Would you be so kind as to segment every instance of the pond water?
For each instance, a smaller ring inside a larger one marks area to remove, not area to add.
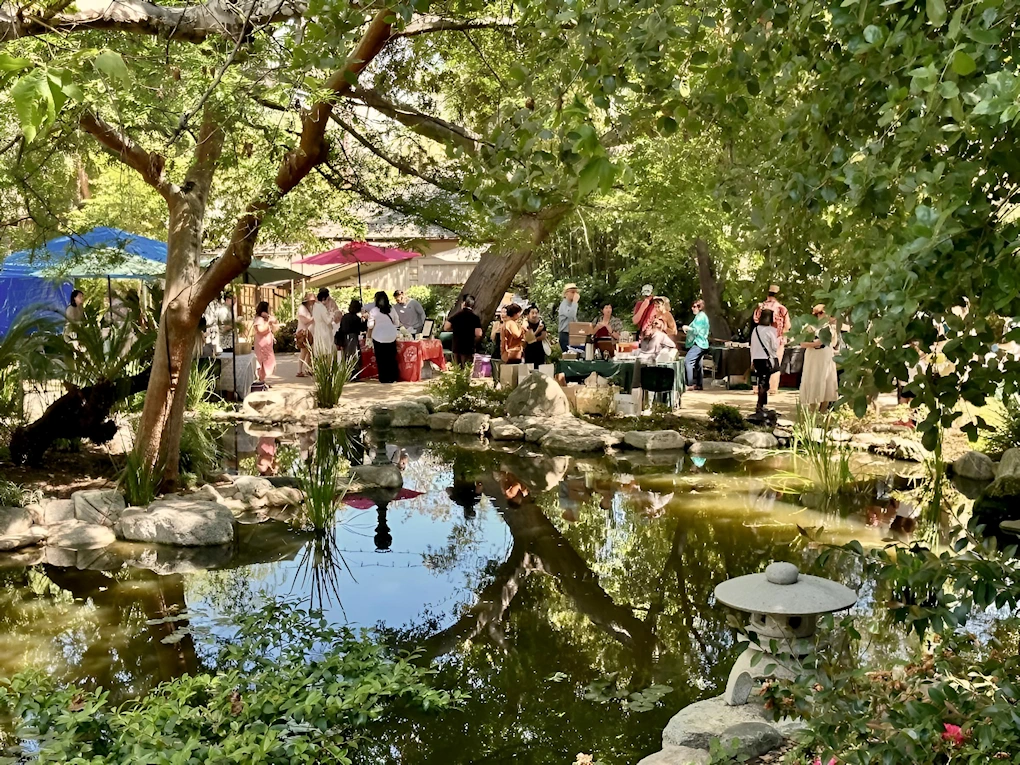
[[[719,693],[740,646],[711,593],[721,580],[762,570],[773,559],[810,565],[816,550],[797,529],[821,528],[820,541],[877,544],[892,534],[937,533],[937,523],[915,518],[907,503],[893,499],[916,479],[896,477],[884,461],[867,468],[878,475],[835,503],[811,494],[781,494],[778,478],[795,466],[781,456],[747,463],[696,460],[682,453],[662,457],[631,453],[595,458],[549,457],[524,444],[483,449],[477,440],[456,441],[405,432],[369,435],[350,453],[355,459],[400,464],[405,475],[402,492],[348,497],[329,552],[339,559],[330,572],[314,565],[319,551],[309,537],[279,523],[242,526],[232,551],[160,551],[154,566],[151,553],[118,543],[103,563],[82,570],[45,565],[0,571],[0,673],[8,674],[32,664],[68,681],[107,687],[117,700],[141,694],[162,680],[209,667],[211,652],[187,630],[223,632],[230,616],[247,613],[265,596],[291,596],[322,607],[333,622],[376,628],[394,645],[419,647],[439,665],[437,684],[471,693],[463,708],[437,716],[396,722],[364,762],[445,763],[571,763],[580,751],[608,763],[631,763],[659,748],[662,729],[672,714],[691,701]],[[314,446],[316,434],[263,439],[260,446],[238,430],[236,461],[243,467],[270,455],[283,473]],[[828,573],[863,594],[857,611],[864,622],[871,618],[870,585],[851,569]],[[671,692],[628,705],[609,698],[614,688],[638,693],[652,686],[670,686]],[[888,636],[872,644],[872,651],[900,651],[898,637]],[[166,573],[116,564],[133,556]]]

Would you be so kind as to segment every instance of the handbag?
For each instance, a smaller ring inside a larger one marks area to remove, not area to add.
[[[762,349],[766,351],[767,357],[770,363],[771,375],[780,372],[780,362],[778,358],[770,355],[759,335],[760,326],[756,326],[754,334],[762,348]]]

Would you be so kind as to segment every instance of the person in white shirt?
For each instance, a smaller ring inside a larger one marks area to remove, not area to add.
[[[313,327],[312,350],[313,355],[318,356],[336,352],[334,341],[334,332],[333,325],[334,315],[327,301],[331,300],[328,290],[324,288],[319,290],[317,299],[312,308]]]
[[[311,374],[311,351],[314,334],[314,322],[312,310],[316,300],[315,295],[310,292],[306,292],[297,310],[297,328],[295,340],[299,351],[299,368],[298,377],[305,377]]]
[[[397,330],[399,322],[385,292],[381,290],[375,294],[375,305],[370,312],[368,320],[368,337],[372,342],[377,364],[379,383],[393,383],[397,381],[399,376],[397,353]]]
[[[750,345],[751,360],[757,380],[757,389],[758,393],[756,413],[763,415],[769,392],[769,381],[774,369],[778,362],[779,336],[773,324],[773,311],[769,309],[761,309],[757,324],[751,332]]]

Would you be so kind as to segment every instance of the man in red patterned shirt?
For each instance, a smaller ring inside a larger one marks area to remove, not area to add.
[[[787,341],[785,336],[791,325],[788,309],[778,301],[780,290],[779,285],[769,285],[767,300],[759,304],[754,313],[754,322],[757,323],[764,308],[773,311],[773,326],[777,333],[779,341],[778,345],[777,358],[781,363]],[[770,394],[778,393],[779,380],[780,376],[778,372],[770,376]]]

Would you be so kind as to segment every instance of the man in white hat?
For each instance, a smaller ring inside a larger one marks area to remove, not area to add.
[[[572,321],[576,323],[579,297],[579,291],[577,285],[573,283],[569,283],[564,287],[562,300],[558,309],[558,325],[559,343],[562,350],[566,351],[569,347],[569,326]]]
[[[297,322],[296,343],[299,350],[299,368],[298,377],[305,377],[310,375],[311,365],[311,351],[314,321],[312,311],[316,301],[316,295],[310,291],[305,293],[297,310]]]
[[[781,362],[784,354],[785,345],[787,341],[785,336],[791,325],[788,309],[778,301],[780,290],[778,285],[769,285],[767,300],[759,304],[754,313],[754,321],[755,325],[759,320],[762,310],[767,309],[773,311],[773,321],[772,325],[775,329],[778,336],[777,360]],[[770,378],[769,395],[778,393],[780,373],[776,372]]]

